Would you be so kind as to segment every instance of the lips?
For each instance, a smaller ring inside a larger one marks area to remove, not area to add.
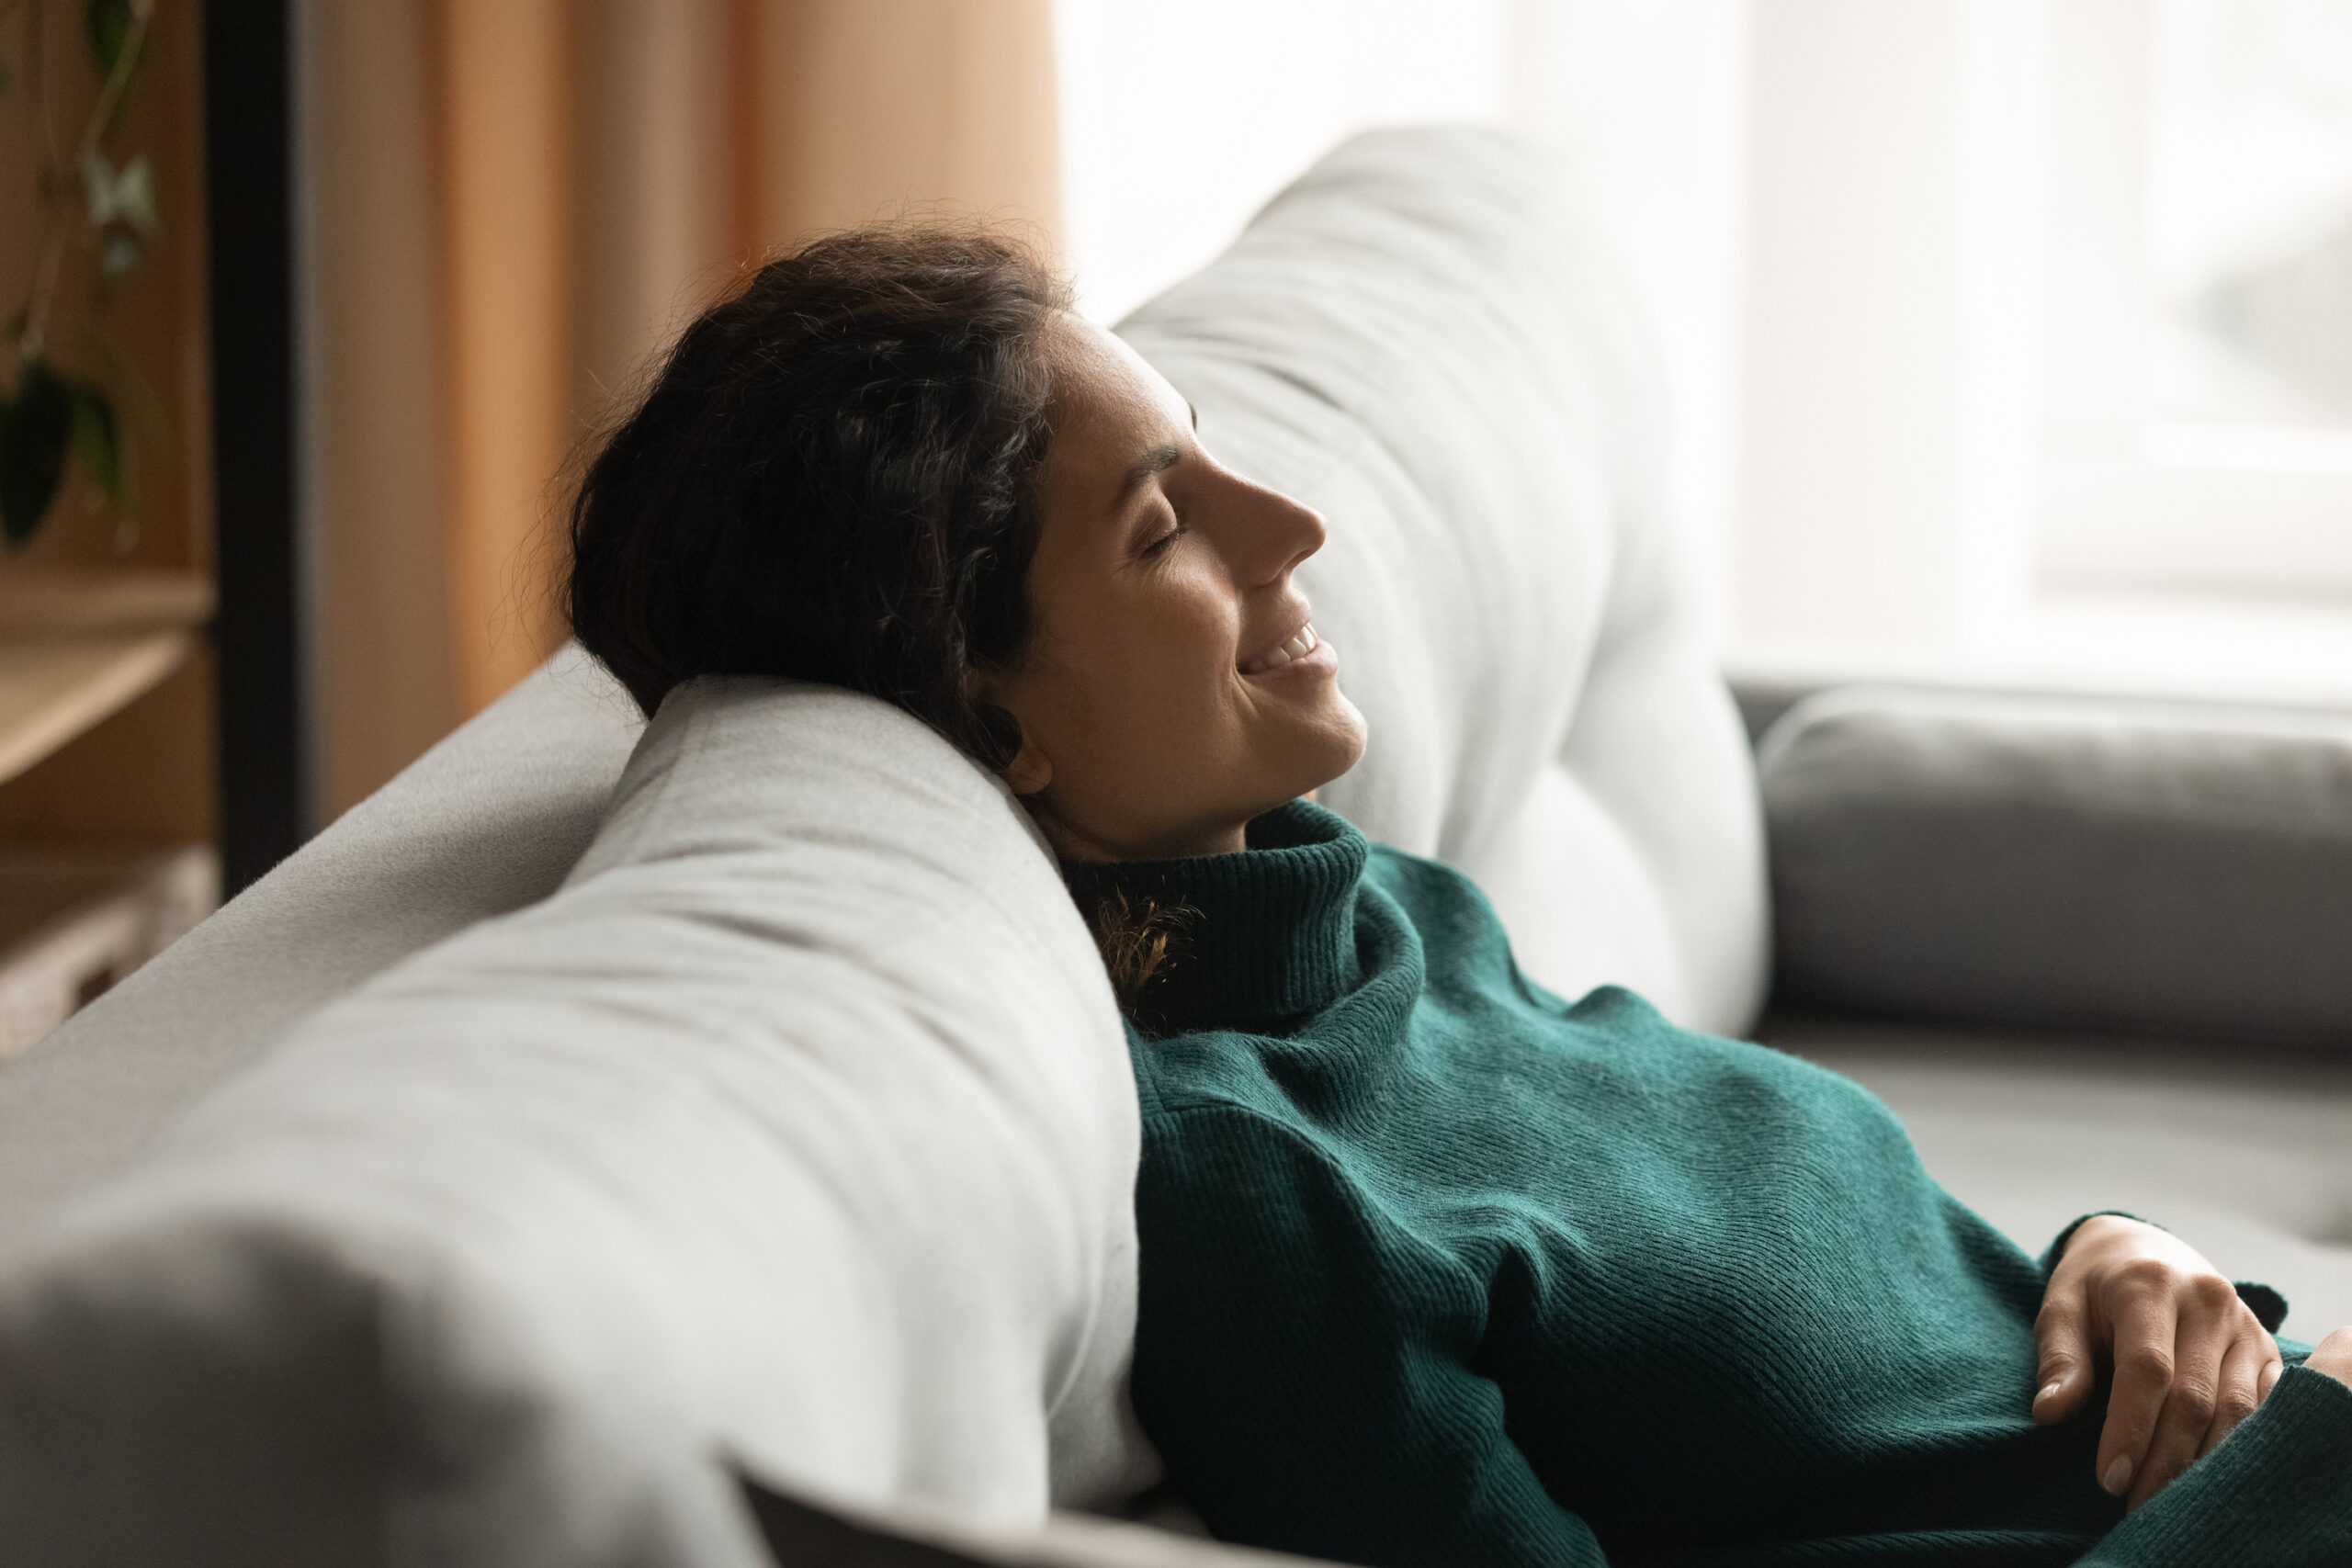
[[[1275,647],[1243,663],[1239,668],[1242,674],[1252,675],[1265,672],[1312,654],[1321,643],[1312,625],[1309,621]]]

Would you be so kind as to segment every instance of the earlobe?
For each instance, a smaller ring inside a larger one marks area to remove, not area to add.
[[[1051,782],[1052,772],[1050,762],[1028,739],[1025,733],[1020,749],[1001,773],[1006,784],[1017,796],[1030,796],[1042,792]]]
[[[1028,796],[1042,791],[1051,782],[1051,762],[1036,749],[1020,720],[996,702],[997,682],[981,671],[967,666],[963,671],[961,683],[965,696],[994,710],[996,716],[1011,723],[1021,738],[1014,756],[1001,769],[1001,775],[1016,795]]]

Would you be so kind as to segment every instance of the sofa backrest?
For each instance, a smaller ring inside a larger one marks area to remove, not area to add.
[[[1746,1030],[1764,998],[1770,952],[1761,829],[1749,751],[1702,626],[1698,594],[1661,497],[1660,428],[1640,342],[1601,254],[1548,161],[1498,133],[1465,127],[1372,132],[1343,145],[1271,204],[1220,261],[1143,308],[1119,330],[1197,408],[1204,442],[1227,464],[1317,507],[1330,523],[1329,543],[1298,574],[1342,660],[1341,682],[1372,725],[1366,758],[1321,796],[1375,839],[1456,863],[1476,878],[1502,916],[1523,969],[1568,997],[1607,981],[1638,989],[1679,1022],[1730,1033]]]
[[[2225,705],[1857,685],[1822,691],[1793,705],[1763,739],[1758,757],[1773,840],[1781,999],[1792,1008],[2046,1030],[2081,1030],[2343,1053],[2352,1045],[2352,968],[2343,951],[2352,922],[2352,715]]]

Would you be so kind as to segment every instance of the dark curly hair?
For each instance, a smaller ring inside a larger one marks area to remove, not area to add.
[[[686,329],[640,401],[588,466],[571,512],[569,614],[573,633],[650,715],[674,685],[703,673],[763,673],[832,682],[882,697],[916,715],[984,765],[1001,769],[1019,747],[1014,721],[966,691],[966,671],[1017,663],[1031,621],[1025,581],[1037,539],[1033,484],[1047,442],[1045,331],[1069,290],[1023,243],[987,228],[900,223],[830,235],[762,266],[748,285]]]

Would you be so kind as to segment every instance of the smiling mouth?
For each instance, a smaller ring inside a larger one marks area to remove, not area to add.
[[[1321,643],[1311,621],[1279,646],[1241,665],[1238,671],[1245,675],[1261,674],[1312,654]]]

